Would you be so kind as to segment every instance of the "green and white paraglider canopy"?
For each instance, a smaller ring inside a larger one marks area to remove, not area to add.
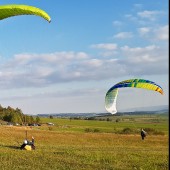
[[[118,95],[118,91],[120,88],[124,88],[128,87],[133,88],[141,88],[149,90],[151,90],[161,93],[159,94],[163,94],[163,89],[158,85],[156,83],[149,80],[141,79],[128,79],[130,80],[125,80],[118,83],[111,87],[106,94],[105,99],[105,107],[106,109],[109,113],[113,114],[117,113],[116,104],[117,97]]]

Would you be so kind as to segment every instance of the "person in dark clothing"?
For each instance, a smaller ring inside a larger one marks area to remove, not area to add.
[[[32,141],[28,141],[26,138],[20,148],[22,151],[24,149],[26,145],[32,146],[30,147],[34,150],[35,150],[34,139],[33,135],[32,137]]]
[[[24,149],[28,142],[26,139],[25,139],[23,143],[20,148],[22,151]]]
[[[32,137],[32,141],[30,143],[32,149],[35,150],[34,139],[33,135]]]
[[[146,136],[146,133],[142,128],[141,131],[141,137],[143,141]]]

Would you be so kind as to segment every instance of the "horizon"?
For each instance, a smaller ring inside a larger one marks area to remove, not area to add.
[[[168,110],[168,105],[162,105],[158,106],[153,106],[147,107],[143,107],[143,109],[141,108],[134,108],[128,109],[125,111],[126,110],[119,111],[115,114],[108,113],[107,111],[95,112],[78,112],[80,113],[76,112],[71,112],[55,113],[49,113],[37,114],[38,115],[42,115],[40,116],[47,115],[53,115],[51,116],[55,115],[60,114],[58,115],[67,114],[76,114],[74,115],[79,114],[106,114],[115,115],[120,113],[124,113],[128,112],[126,113],[133,112],[131,113],[136,112],[153,112],[157,111]],[[153,107],[156,107],[154,110]],[[138,110],[133,110],[136,109]]]

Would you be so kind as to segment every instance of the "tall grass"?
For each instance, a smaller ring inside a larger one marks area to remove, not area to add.
[[[10,127],[0,126],[0,169],[5,170],[9,169],[14,170],[57,170],[130,170],[134,169],[141,170],[168,170],[168,137],[167,133],[164,135],[149,134],[145,140],[141,140],[140,133],[117,134],[110,131],[118,128],[114,131],[122,130],[128,127],[125,121],[120,125],[114,122],[98,121],[92,121],[78,120],[72,121],[64,119],[53,119],[53,121],[56,125],[51,127],[52,129],[45,125],[40,127],[31,128],[19,127]],[[35,142],[36,150],[32,151],[25,151],[18,149],[25,137],[25,133],[26,129],[29,140],[33,135],[35,138]],[[84,132],[86,128],[95,129],[101,129],[98,131]],[[165,132],[166,126],[162,125]],[[136,126],[138,127],[142,126],[137,123]],[[153,130],[154,126],[152,126]]]

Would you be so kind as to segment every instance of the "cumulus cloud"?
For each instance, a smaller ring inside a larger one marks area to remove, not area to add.
[[[167,74],[168,70],[168,65],[167,61],[168,57],[168,50],[159,46],[153,45],[142,47],[130,47],[126,45],[119,48],[119,53],[116,57],[100,58],[93,57],[86,53],[82,52],[59,52],[48,54],[24,54],[22,59],[22,54],[15,55],[12,59],[8,60],[4,63],[0,63],[0,87],[3,88],[40,87],[45,87],[53,84],[77,81],[78,82],[83,82],[99,80],[105,80],[113,77],[117,77],[131,75],[139,75],[149,74],[153,75],[160,74]],[[99,47],[105,47],[104,45]],[[110,51],[110,48],[107,49]]]
[[[99,54],[100,56],[104,57],[115,56],[117,54],[118,46],[117,44],[113,43],[102,43],[98,44],[94,44],[90,46],[91,48],[95,49],[99,50],[97,49],[101,50]]]
[[[166,62],[168,58],[168,53],[166,47],[165,49],[158,46],[152,45],[144,47],[139,47],[131,48],[127,46],[122,47],[122,53],[127,57],[125,62],[127,71],[128,72],[132,74],[132,73],[138,75],[152,75],[163,74],[167,74],[168,72],[168,63]],[[130,70],[131,69],[133,70]]]
[[[119,33],[115,35],[114,34],[114,38],[123,39],[128,39],[133,37],[133,33],[131,32],[121,32]]]
[[[1,67],[0,81],[0,85],[5,87],[8,86],[12,87],[37,86],[44,86],[50,84],[48,83],[56,82],[63,78],[64,81],[65,74],[67,75],[68,74],[70,70],[75,70],[77,66],[77,62],[81,62],[81,60],[84,60],[88,58],[88,54],[81,52],[76,53],[74,52],[55,52],[57,53],[45,54],[20,54],[16,55],[11,59],[0,65]],[[52,80],[48,77],[50,77],[55,74],[56,76],[56,80]],[[75,73],[73,75],[77,76],[79,74]]]
[[[145,10],[141,12],[138,12],[137,15],[141,18],[151,20],[155,20],[157,16],[164,13],[163,11],[153,11]]]
[[[164,25],[166,26],[159,27],[158,29],[154,30],[155,36],[157,40],[168,40],[169,38],[169,25]]]
[[[113,26],[121,26],[123,23],[120,21],[116,21],[118,20],[114,21],[113,22]]]
[[[142,27],[138,29],[139,32],[141,36],[147,35],[151,30],[151,28],[149,27]]]
[[[108,50],[116,50],[117,48],[117,44],[113,43],[104,43],[106,44],[102,43],[100,44],[95,44],[91,45],[91,48],[94,48]]]
[[[138,20],[137,17],[131,14],[125,14],[125,18],[126,18],[132,21],[137,21]]]
[[[146,38],[150,41],[167,41],[169,38],[169,25],[163,25],[165,26],[161,26],[154,28],[156,27],[142,27],[138,29],[138,31],[140,35],[141,36]]]
[[[8,60],[4,60],[0,64],[0,88],[19,88],[36,87],[34,88],[45,87],[59,83],[71,83],[74,81],[78,82],[97,81],[131,75],[147,75],[168,74],[168,46],[161,46],[160,41],[167,41],[169,37],[169,25],[161,25],[157,24],[157,28],[154,24],[152,25],[143,25],[137,29],[140,36],[148,39],[150,46],[146,40],[140,47],[131,47],[125,44],[120,46],[116,43],[97,43],[90,46],[92,48],[99,51],[99,55],[95,56],[83,51],[78,52],[70,51],[65,51],[43,54],[17,54]],[[129,14],[125,16],[138,22],[138,19],[153,21],[157,18],[156,17],[162,14],[162,11],[146,11],[139,12],[135,15]],[[114,39],[129,39],[134,37],[137,38],[135,32],[129,32],[123,31],[114,35]],[[116,20],[112,24],[119,27],[123,22]],[[135,7],[140,7],[140,4],[136,4]],[[152,44],[149,42],[155,42]]]
[[[121,48],[123,52],[128,58],[130,60],[135,63],[150,62],[156,62],[162,60],[162,56],[156,55],[158,54],[157,52],[161,49],[158,46],[152,45],[151,46],[147,46],[142,48],[142,47],[131,48],[127,46],[125,46]]]

